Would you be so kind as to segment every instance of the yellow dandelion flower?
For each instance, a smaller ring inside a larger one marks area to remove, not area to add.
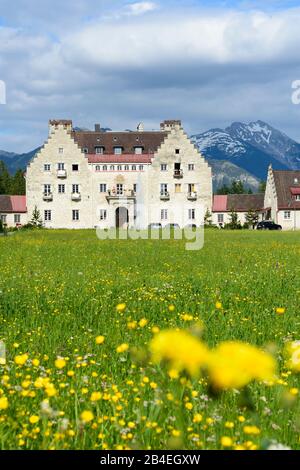
[[[197,423],[196,424],[201,422],[203,418],[201,414],[198,413],[194,415],[193,419],[193,423]]]
[[[90,401],[95,402],[95,401],[99,401],[102,397],[102,393],[100,392],[92,392],[90,399]]]
[[[260,434],[261,431],[260,430],[257,426],[253,425],[254,426],[247,425],[249,426],[244,426],[243,430],[245,434],[250,435],[256,435]]]
[[[175,310],[175,306],[172,304],[168,306],[168,310],[171,312],[173,312]]]
[[[119,303],[116,307],[117,312],[120,313],[124,312],[126,308],[126,304],[124,303]]]
[[[82,422],[87,423],[93,420],[94,418],[94,416],[92,412],[88,410],[86,410],[81,413],[80,417],[82,421]]]
[[[105,339],[105,337],[101,335],[100,335],[96,337],[95,341],[97,345],[100,345],[104,343]]]
[[[193,408],[193,404],[189,402],[188,401],[185,405],[185,408],[189,410],[192,410]]]
[[[166,362],[170,364],[171,368],[176,370],[178,372],[185,370],[192,376],[198,375],[201,367],[207,362],[209,352],[205,345],[199,340],[186,331],[169,330],[165,330],[156,335],[152,340],[150,344],[150,350],[152,354],[152,359],[154,363]]]
[[[59,369],[63,369],[66,365],[66,362],[64,358],[57,358],[55,361],[55,367]]]
[[[8,408],[8,406],[9,406],[7,397],[4,396],[0,398],[0,410],[4,410]]]
[[[211,383],[215,388],[220,389],[241,388],[253,380],[270,380],[274,377],[276,369],[276,363],[273,357],[269,354],[249,344],[236,341],[222,342],[210,355],[208,366],[209,379]]]
[[[218,300],[215,304],[215,308],[219,310],[222,309],[222,303],[219,301]]]
[[[38,418],[40,417],[36,415],[32,415],[31,417],[30,415],[29,421],[31,424],[35,424],[38,423],[40,418]]]
[[[180,430],[173,429],[172,432],[172,436],[175,437],[179,437],[181,434]]]
[[[221,441],[221,445],[224,447],[231,447],[233,445],[233,441],[232,438],[231,438],[227,436],[222,436]]]
[[[40,365],[40,361],[36,358],[35,357],[32,361],[32,365],[36,367],[38,367]]]
[[[128,424],[127,424],[130,429],[136,428],[135,427],[135,423],[133,422],[128,422]]]
[[[28,359],[29,355],[25,353],[25,354],[15,356],[14,360],[17,365],[24,365]]]
[[[148,320],[144,318],[142,318],[139,322],[139,326],[142,328],[146,326],[148,324]]]
[[[118,346],[116,350],[118,352],[116,353],[121,353],[125,352],[129,349],[129,345],[126,343],[122,343],[122,344]]]
[[[160,328],[157,326],[153,326],[151,330],[153,334],[156,334],[160,332]]]
[[[283,315],[285,313],[286,309],[282,307],[277,307],[276,309],[276,313],[279,315]]]

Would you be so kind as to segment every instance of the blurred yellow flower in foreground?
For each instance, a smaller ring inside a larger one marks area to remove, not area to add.
[[[218,301],[215,303],[215,308],[218,309],[222,309],[222,303]]]
[[[7,397],[1,397],[0,400],[0,410],[3,410],[8,408],[8,401]]]
[[[272,356],[257,348],[249,344],[236,341],[227,341],[219,344],[217,348],[211,352],[208,368],[209,379],[214,388],[220,389],[241,388],[253,380],[273,380],[276,369],[276,362]]]
[[[285,308],[281,307],[277,307],[279,308],[276,308],[276,313],[279,315],[283,315],[285,312]]]
[[[292,370],[296,372],[300,372],[300,341],[294,341],[288,343],[285,348],[285,353],[287,360],[287,367]]]
[[[157,334],[152,340],[150,344],[150,350],[152,354],[152,358],[155,363],[163,362],[163,361],[167,362],[171,369],[178,371],[186,370],[191,376],[198,375],[200,369],[207,361],[209,353],[207,348],[203,343],[186,331],[166,330]]]

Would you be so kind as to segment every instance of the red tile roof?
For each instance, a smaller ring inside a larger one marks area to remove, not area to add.
[[[88,163],[114,163],[118,164],[131,163],[142,164],[151,163],[151,158],[153,158],[153,155],[135,154],[123,154],[119,155],[111,154],[93,154],[88,156]]]
[[[232,210],[238,212],[248,212],[249,210],[253,210],[258,211],[263,210],[264,206],[264,193],[260,194],[239,194],[217,195],[214,196],[213,205],[213,212],[228,212]]]
[[[213,212],[223,212],[227,211],[227,195],[215,195],[213,199]]]
[[[0,195],[0,212],[5,213],[25,213],[27,212],[26,203],[26,196],[21,196],[17,195],[12,196],[6,195]]]

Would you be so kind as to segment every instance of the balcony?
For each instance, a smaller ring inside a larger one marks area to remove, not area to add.
[[[53,199],[53,194],[51,193],[43,193],[43,200],[46,201],[52,201]]]
[[[160,195],[160,200],[166,201],[170,199],[170,195],[169,192],[165,191],[163,192],[161,192]]]
[[[182,178],[183,176],[183,170],[181,169],[175,169],[174,172],[174,178]]]
[[[65,169],[59,169],[61,170],[57,170],[57,176],[58,178],[62,178],[62,179],[67,177],[67,173]]]
[[[132,190],[122,190],[124,191],[119,190],[117,191],[114,187],[112,190],[108,190],[106,194],[106,198],[108,201],[111,200],[130,199],[134,200],[136,197],[136,193]]]
[[[72,193],[71,196],[72,201],[80,201],[81,199],[81,194],[79,193]]]
[[[193,201],[197,200],[197,193],[195,192],[189,192],[187,196],[187,198],[189,201]]]

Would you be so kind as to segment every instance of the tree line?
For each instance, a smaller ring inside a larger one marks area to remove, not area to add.
[[[14,175],[10,174],[4,162],[0,160],[0,194],[11,195],[25,195],[25,183],[24,170],[18,169]]]
[[[250,188],[246,188],[242,181],[238,180],[233,180],[230,186],[229,186],[225,184],[216,191],[217,196],[218,195],[239,194],[252,194],[253,192]],[[261,181],[259,185],[258,192],[259,193],[264,193],[266,185],[266,181]]]

